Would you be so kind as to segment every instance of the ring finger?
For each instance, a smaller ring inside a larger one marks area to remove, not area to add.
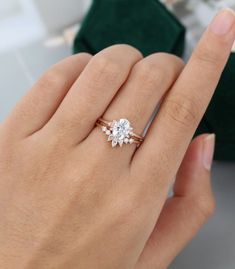
[[[149,121],[161,99],[166,92],[177,78],[183,67],[182,60],[175,56],[163,53],[156,53],[138,62],[133,68],[129,77],[107,109],[102,118],[109,121],[120,119],[128,119],[134,129],[133,131],[138,134],[142,134]],[[129,145],[121,149],[130,152],[129,154],[125,154],[129,159],[136,147]],[[93,133],[99,132],[101,131],[96,128]],[[107,148],[112,146],[107,142]],[[108,137],[103,135],[104,141]],[[94,134],[94,139],[96,139],[96,134]]]

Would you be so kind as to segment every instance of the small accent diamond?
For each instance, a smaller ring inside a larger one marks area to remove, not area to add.
[[[112,140],[112,147],[114,147],[118,144],[117,140]]]
[[[107,131],[107,127],[103,126],[102,129],[103,132],[106,132]]]
[[[106,135],[110,135],[111,133],[110,129],[109,131],[108,129],[106,132]]]
[[[118,141],[120,147],[122,147],[123,143],[123,140],[119,140],[121,141]]]
[[[108,141],[112,141],[113,139],[113,135],[111,134],[110,136],[109,134]]]

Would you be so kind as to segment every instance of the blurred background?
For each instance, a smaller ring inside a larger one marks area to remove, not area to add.
[[[79,29],[82,20],[92,1],[90,0],[0,0],[0,122],[4,120],[11,109],[18,100],[48,67],[72,53],[72,45],[75,35]],[[211,269],[235,269],[235,213],[234,209],[235,201],[235,163],[215,162],[213,170],[213,184],[217,201],[217,210],[215,215],[179,257],[172,263],[171,269]],[[187,27],[185,59],[186,61],[204,29],[216,12],[223,7],[230,7],[235,9],[235,0],[213,1],[207,0],[164,0],[163,2],[180,20]]]

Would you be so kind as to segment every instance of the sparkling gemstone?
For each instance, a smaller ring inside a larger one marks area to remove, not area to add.
[[[107,129],[104,125],[102,128],[103,133],[104,132],[108,131],[107,130]]]
[[[116,140],[112,140],[112,147],[115,147],[118,143],[118,141]]]
[[[128,120],[126,119],[121,119],[119,120],[114,122],[112,129],[112,133],[115,138],[119,140],[123,140],[124,139],[129,135],[130,129],[130,124]]]
[[[123,140],[119,140],[118,142],[120,147],[122,147],[123,143]]]
[[[113,139],[113,135],[111,134],[110,136],[109,134],[108,141],[112,141]]]
[[[106,132],[107,135],[110,135],[111,133],[110,129],[109,131],[108,129]]]
[[[130,126],[130,122],[126,119],[118,119],[120,120],[115,120],[111,123],[109,132],[108,133],[106,129],[106,134],[109,135],[108,140],[108,141],[112,141],[112,146],[114,147],[117,145],[122,146],[124,142],[125,144],[129,143],[130,133],[133,128]]]

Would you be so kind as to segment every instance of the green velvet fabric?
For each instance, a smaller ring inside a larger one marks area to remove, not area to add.
[[[216,160],[231,161],[235,161],[235,53],[231,53],[229,60],[223,73],[215,93],[203,119],[200,124],[196,134],[204,133],[207,132],[216,134],[216,141],[215,158]]]
[[[119,43],[123,43],[131,45],[137,48],[146,56],[155,52],[166,52],[175,54],[181,57],[184,47],[185,29],[177,19],[157,0],[94,0],[90,10],[85,19],[74,43],[74,53],[81,52],[87,52],[94,54],[108,46]]]

